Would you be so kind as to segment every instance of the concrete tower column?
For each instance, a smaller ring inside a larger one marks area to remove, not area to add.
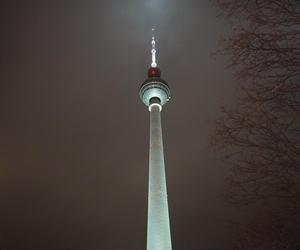
[[[164,158],[163,143],[161,123],[161,105],[157,103],[149,105],[150,117],[150,137],[149,160],[149,182],[148,205],[148,217],[147,240],[147,250],[171,250],[171,241],[168,206],[167,193]]]

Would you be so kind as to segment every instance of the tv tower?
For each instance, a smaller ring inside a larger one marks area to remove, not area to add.
[[[139,94],[142,101],[148,108],[150,112],[150,136],[149,159],[149,178],[148,201],[147,241],[147,250],[171,250],[171,238],[168,206],[166,182],[163,143],[161,121],[161,113],[163,105],[170,100],[170,90],[168,84],[162,79],[160,70],[157,66],[156,59],[156,51],[155,44],[154,29],[152,29],[152,47],[151,51],[152,57],[152,61],[151,66],[148,71],[148,79],[141,85]]]

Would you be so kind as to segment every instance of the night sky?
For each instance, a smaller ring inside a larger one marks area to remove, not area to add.
[[[149,113],[138,97],[139,86],[146,78],[147,69],[150,65],[151,27],[156,27],[158,65],[162,71],[162,77],[171,87],[172,100],[164,107],[162,114],[171,228],[173,249],[190,250],[208,249],[217,250],[230,243],[230,229],[224,227],[222,220],[230,219],[231,210],[220,197],[226,169],[209,146],[209,138],[213,131],[214,120],[220,116],[220,105],[233,105],[236,94],[236,86],[232,78],[232,72],[226,68],[226,59],[212,57],[211,53],[218,49],[218,38],[228,30],[228,24],[218,16],[219,10],[208,0],[138,0],[30,1],[9,1],[1,6],[0,139],[0,244],[10,250],[146,250],[148,167]]]

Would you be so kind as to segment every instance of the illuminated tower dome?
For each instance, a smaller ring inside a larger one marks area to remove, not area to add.
[[[152,39],[152,63],[150,68],[148,71],[148,79],[140,86],[140,97],[143,102],[148,108],[150,112],[150,136],[149,159],[149,178],[148,201],[148,211],[147,234],[147,250],[171,250],[171,239],[169,217],[166,182],[164,156],[161,123],[161,116],[162,106],[168,102],[170,98],[170,90],[168,85],[161,77],[161,73],[156,63],[156,58],[155,39],[153,34]]]

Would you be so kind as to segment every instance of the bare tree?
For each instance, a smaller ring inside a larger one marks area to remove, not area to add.
[[[221,49],[217,52],[229,57],[229,66],[233,69],[240,85],[237,109],[223,109],[223,116],[216,123],[216,128],[212,140],[215,147],[222,150],[224,158],[231,165],[227,181],[226,196],[229,201],[238,206],[245,205],[259,201],[274,203],[278,204],[278,209],[282,209],[290,214],[298,214],[300,210],[300,75],[300,2],[293,0],[215,0],[232,26],[232,32],[228,37],[221,39]]]

